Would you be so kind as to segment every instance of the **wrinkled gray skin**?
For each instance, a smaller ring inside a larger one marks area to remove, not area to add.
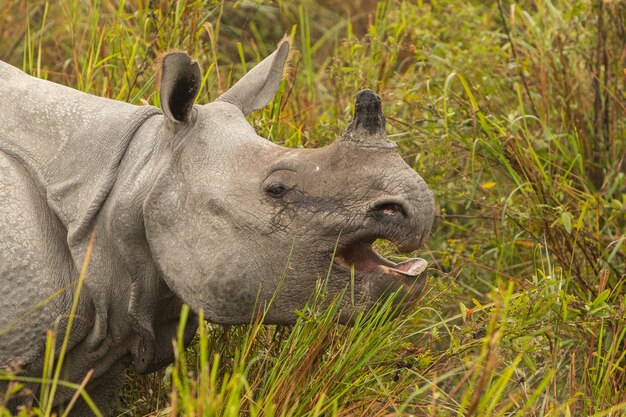
[[[397,265],[377,255],[369,244],[377,237],[388,239],[407,251],[416,249],[428,236],[433,218],[434,200],[423,179],[407,166],[385,135],[379,97],[366,90],[357,96],[355,119],[344,135],[329,146],[318,149],[286,149],[257,136],[244,115],[271,102],[280,82],[289,50],[289,42],[282,42],[276,50],[214,103],[193,106],[201,78],[199,66],[183,53],[167,54],[162,63],[160,90],[162,111],[150,106],[139,107],[90,95],[29,76],[0,61],[0,366],[34,376],[41,375],[46,331],[53,328],[62,336],[90,237],[95,229],[95,243],[67,350],[64,378],[80,383],[90,369],[94,370],[86,389],[105,415],[110,414],[126,367],[133,363],[139,373],[149,373],[173,361],[172,344],[183,301],[195,312],[203,308],[208,321],[225,324],[246,323],[277,294],[265,317],[266,323],[287,324],[296,321],[295,310],[302,308],[332,267],[326,284],[330,295],[342,292],[350,283],[350,268],[356,269],[352,297],[346,293],[340,320],[348,324],[355,313],[366,310],[385,293],[399,290],[407,302],[415,299],[423,288],[425,261],[418,258]],[[197,326],[195,313],[186,328],[186,340],[191,340]],[[55,400],[59,406],[67,403],[73,393],[62,389]],[[79,401],[73,415],[89,414]]]

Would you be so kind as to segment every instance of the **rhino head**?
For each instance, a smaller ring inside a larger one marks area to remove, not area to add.
[[[278,89],[289,53],[289,41],[282,41],[275,51],[214,102],[204,105],[193,105],[201,80],[200,66],[184,53],[170,53],[163,58],[161,70],[160,94],[164,119],[160,172],[153,182],[143,206],[145,229],[152,257],[160,274],[170,288],[195,310],[204,309],[208,321],[225,324],[248,323],[261,308],[267,308],[265,323],[286,324],[296,321],[296,311],[304,306],[323,281],[330,296],[343,294],[341,321],[349,322],[355,313],[368,310],[381,296],[398,290],[405,300],[414,300],[424,288],[426,261],[416,258],[397,264],[379,255],[372,247],[374,240],[381,238],[396,244],[404,251],[416,250],[428,237],[434,216],[434,198],[423,179],[402,160],[394,143],[387,138],[380,98],[368,89],[357,94],[354,119],[343,135],[328,146],[317,149],[292,149],[279,146],[257,135],[244,116],[269,104]]]

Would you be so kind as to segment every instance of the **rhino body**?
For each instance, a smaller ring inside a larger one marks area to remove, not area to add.
[[[257,136],[244,115],[269,103],[279,86],[290,45],[284,40],[276,50],[216,101],[206,105],[193,105],[201,80],[199,66],[183,53],[171,53],[163,59],[160,77],[161,108],[137,106],[87,94],[28,75],[0,61],[0,323],[0,366],[31,376],[42,375],[46,332],[53,329],[62,339],[83,262],[92,237],[94,244],[65,357],[64,378],[78,383],[93,369],[87,391],[105,415],[110,414],[126,368],[133,363],[138,373],[149,373],[173,362],[172,343],[183,302],[189,304],[194,313],[202,309],[208,321],[225,324],[249,323],[259,309],[267,308],[266,323],[290,324],[323,279],[330,294],[340,294],[351,281],[351,268],[356,274],[352,297],[346,297],[340,320],[347,323],[387,292],[400,290],[408,301],[415,299],[423,288],[425,261],[416,257],[399,265],[385,259],[370,248],[376,238],[388,239],[408,251],[416,248],[429,236],[434,210],[433,196],[422,179],[399,157],[394,144],[386,138],[379,97],[367,90],[357,96],[355,118],[345,134],[329,146],[318,149],[286,149]],[[198,327],[195,313],[184,331],[188,343]],[[73,393],[62,389],[54,400],[59,407],[67,404]],[[73,410],[74,415],[90,414],[80,401]]]

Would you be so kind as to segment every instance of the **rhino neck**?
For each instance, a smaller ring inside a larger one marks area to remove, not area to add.
[[[0,136],[0,149],[20,161],[40,185],[46,196],[49,207],[65,226],[68,233],[67,237],[70,248],[80,245],[93,225],[93,221],[115,180],[120,162],[136,130],[145,120],[160,111],[152,106],[140,107],[83,93],[73,89],[32,77],[7,64],[0,62],[0,95],[3,99],[0,123],[3,127]]]
[[[97,239],[106,246],[100,250],[107,253],[101,261],[109,263],[102,266],[102,270],[116,269],[116,273],[100,277],[98,281],[85,282],[92,292],[101,295],[93,300],[98,318],[101,322],[99,340],[107,336],[112,325],[126,328],[116,332],[130,331],[128,346],[136,371],[141,374],[152,372],[174,361],[171,339],[175,337],[183,302],[169,288],[161,278],[153,258],[144,226],[143,211],[146,197],[157,178],[162,174],[163,167],[170,162],[172,144],[184,133],[169,129],[162,115],[148,119],[138,128],[119,165],[115,182],[105,203],[98,214],[96,222]],[[190,342],[197,329],[197,316],[190,312],[183,338],[186,344]],[[121,307],[115,311],[109,308],[113,304]]]

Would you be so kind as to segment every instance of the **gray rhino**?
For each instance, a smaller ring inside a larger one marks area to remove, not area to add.
[[[208,321],[223,324],[249,323],[260,309],[266,308],[265,323],[291,324],[323,280],[329,295],[344,293],[340,321],[347,324],[358,312],[367,311],[383,294],[399,291],[405,300],[415,300],[423,289],[426,261],[416,258],[397,264],[376,253],[371,246],[377,237],[391,241],[407,252],[418,248],[429,236],[434,214],[434,197],[421,177],[405,163],[387,136],[379,97],[368,89],[357,94],[354,119],[340,139],[320,149],[287,149],[258,136],[244,116],[270,103],[280,84],[291,44],[283,40],[273,52],[212,104],[193,105],[202,79],[199,65],[183,52],[165,54],[160,69],[161,108],[138,106],[90,95],[30,76],[0,61],[0,367],[15,369],[32,376],[41,375],[46,333],[50,328],[63,336],[79,274],[94,230],[95,242],[66,351],[64,378],[80,383],[89,370],[93,371],[86,390],[104,414],[110,414],[126,368],[132,363],[140,374],[151,372],[173,362],[172,342],[184,302],[196,313],[202,308]],[[187,344],[197,331],[196,314],[184,329]],[[58,407],[68,403],[73,393],[62,389],[54,400]],[[72,415],[89,415],[84,404],[77,404]]]

